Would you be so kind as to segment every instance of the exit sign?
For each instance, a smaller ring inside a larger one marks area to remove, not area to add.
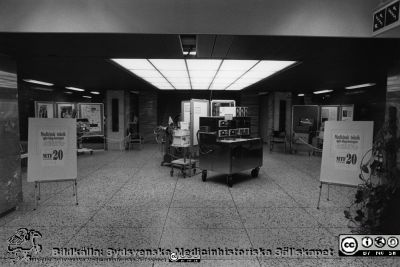
[[[396,0],[391,2],[380,8],[373,13],[373,35],[376,35],[393,28],[399,26],[399,16],[400,0]]]

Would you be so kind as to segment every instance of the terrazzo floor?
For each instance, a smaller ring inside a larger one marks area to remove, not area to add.
[[[88,247],[103,248],[171,248],[257,248],[274,249],[280,247],[289,247],[311,249],[334,249],[334,256],[314,258],[305,257],[203,256],[200,264],[179,263],[180,266],[368,266],[400,266],[400,261],[392,259],[341,258],[337,256],[339,234],[350,233],[342,211],[354,195],[354,188],[330,186],[330,202],[326,200],[327,190],[324,186],[320,210],[316,209],[319,187],[320,158],[303,154],[290,155],[279,152],[270,153],[266,147],[264,153],[264,163],[258,178],[251,178],[248,172],[235,175],[232,189],[225,184],[225,177],[216,173],[209,173],[207,182],[202,182],[200,175],[184,178],[176,172],[172,178],[169,174],[169,168],[160,166],[161,156],[158,146],[146,144],[142,150],[97,152],[93,155],[78,156],[78,188],[79,206],[75,205],[70,182],[42,184],[40,205],[37,210],[33,210],[33,183],[26,183],[26,171],[23,178],[24,201],[18,210],[0,219],[0,256],[4,258],[8,239],[18,227],[34,228],[42,233],[41,243],[43,247],[40,257],[49,257],[53,247],[76,248]],[[63,262],[37,263],[37,266],[87,266],[91,264],[97,266],[169,266],[174,264],[154,260],[140,263],[112,262]]]

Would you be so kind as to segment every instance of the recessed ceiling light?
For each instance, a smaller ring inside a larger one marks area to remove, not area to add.
[[[331,92],[334,90],[328,90],[330,89],[326,90],[322,90],[313,92],[315,94],[322,94]]]
[[[376,85],[376,83],[364,83],[366,84],[362,84],[350,86],[345,87],[345,89],[356,89],[361,88],[368,87]]]
[[[187,51],[185,51],[184,50],[183,55],[188,56],[188,55],[192,56],[196,56],[197,54],[197,52],[195,51],[189,51],[191,52]]]
[[[67,94],[71,94],[70,95],[74,93],[70,91],[66,91],[63,93]]]
[[[93,97],[89,96],[84,95],[84,96],[81,97],[91,99]]]
[[[65,87],[65,88],[70,90],[82,92],[86,90],[83,89],[74,87]]]
[[[301,93],[297,95],[300,97],[305,96],[303,95],[305,94]]]
[[[91,91],[90,93],[94,95],[98,95],[101,93],[97,91]]]
[[[30,83],[38,84],[48,86],[52,86],[55,84],[46,82],[30,79],[23,79],[23,81]]]
[[[115,62],[137,76],[148,82],[159,89],[182,90],[188,89],[197,90],[241,90],[282,70],[294,64],[295,61],[252,60],[238,60],[206,59],[111,59]]]

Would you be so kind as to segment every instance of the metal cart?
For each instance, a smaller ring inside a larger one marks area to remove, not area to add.
[[[171,161],[170,165],[171,169],[170,172],[171,178],[174,174],[174,169],[178,169],[181,171],[182,175],[184,178],[188,175],[189,177],[196,174],[196,165],[197,161],[192,159],[191,156],[191,146],[189,145],[170,145],[173,147],[181,148],[182,150],[183,158],[178,159]]]
[[[202,169],[202,181],[205,182],[207,178],[207,171],[213,171],[225,174],[228,186],[232,187],[233,180],[232,175],[246,170],[251,170],[251,177],[257,177],[263,161],[263,147],[261,138],[236,138],[217,140],[215,135],[211,134],[201,134],[201,143],[207,144],[208,151],[203,151],[200,155],[199,161],[200,169]]]

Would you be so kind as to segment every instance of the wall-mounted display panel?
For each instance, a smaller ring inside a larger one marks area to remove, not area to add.
[[[326,121],[337,121],[339,117],[339,106],[321,106],[321,123],[325,122]]]
[[[79,117],[79,118],[84,119],[88,119],[90,128],[89,127],[89,131],[88,135],[104,135],[104,122],[103,124],[104,116],[104,107],[102,103],[78,103]]]
[[[76,118],[77,116],[76,105],[75,103],[61,102],[57,102],[56,105],[57,118]]]
[[[354,106],[352,105],[348,105],[350,106],[341,106],[340,115],[340,120],[343,121],[353,121],[354,115]]]

